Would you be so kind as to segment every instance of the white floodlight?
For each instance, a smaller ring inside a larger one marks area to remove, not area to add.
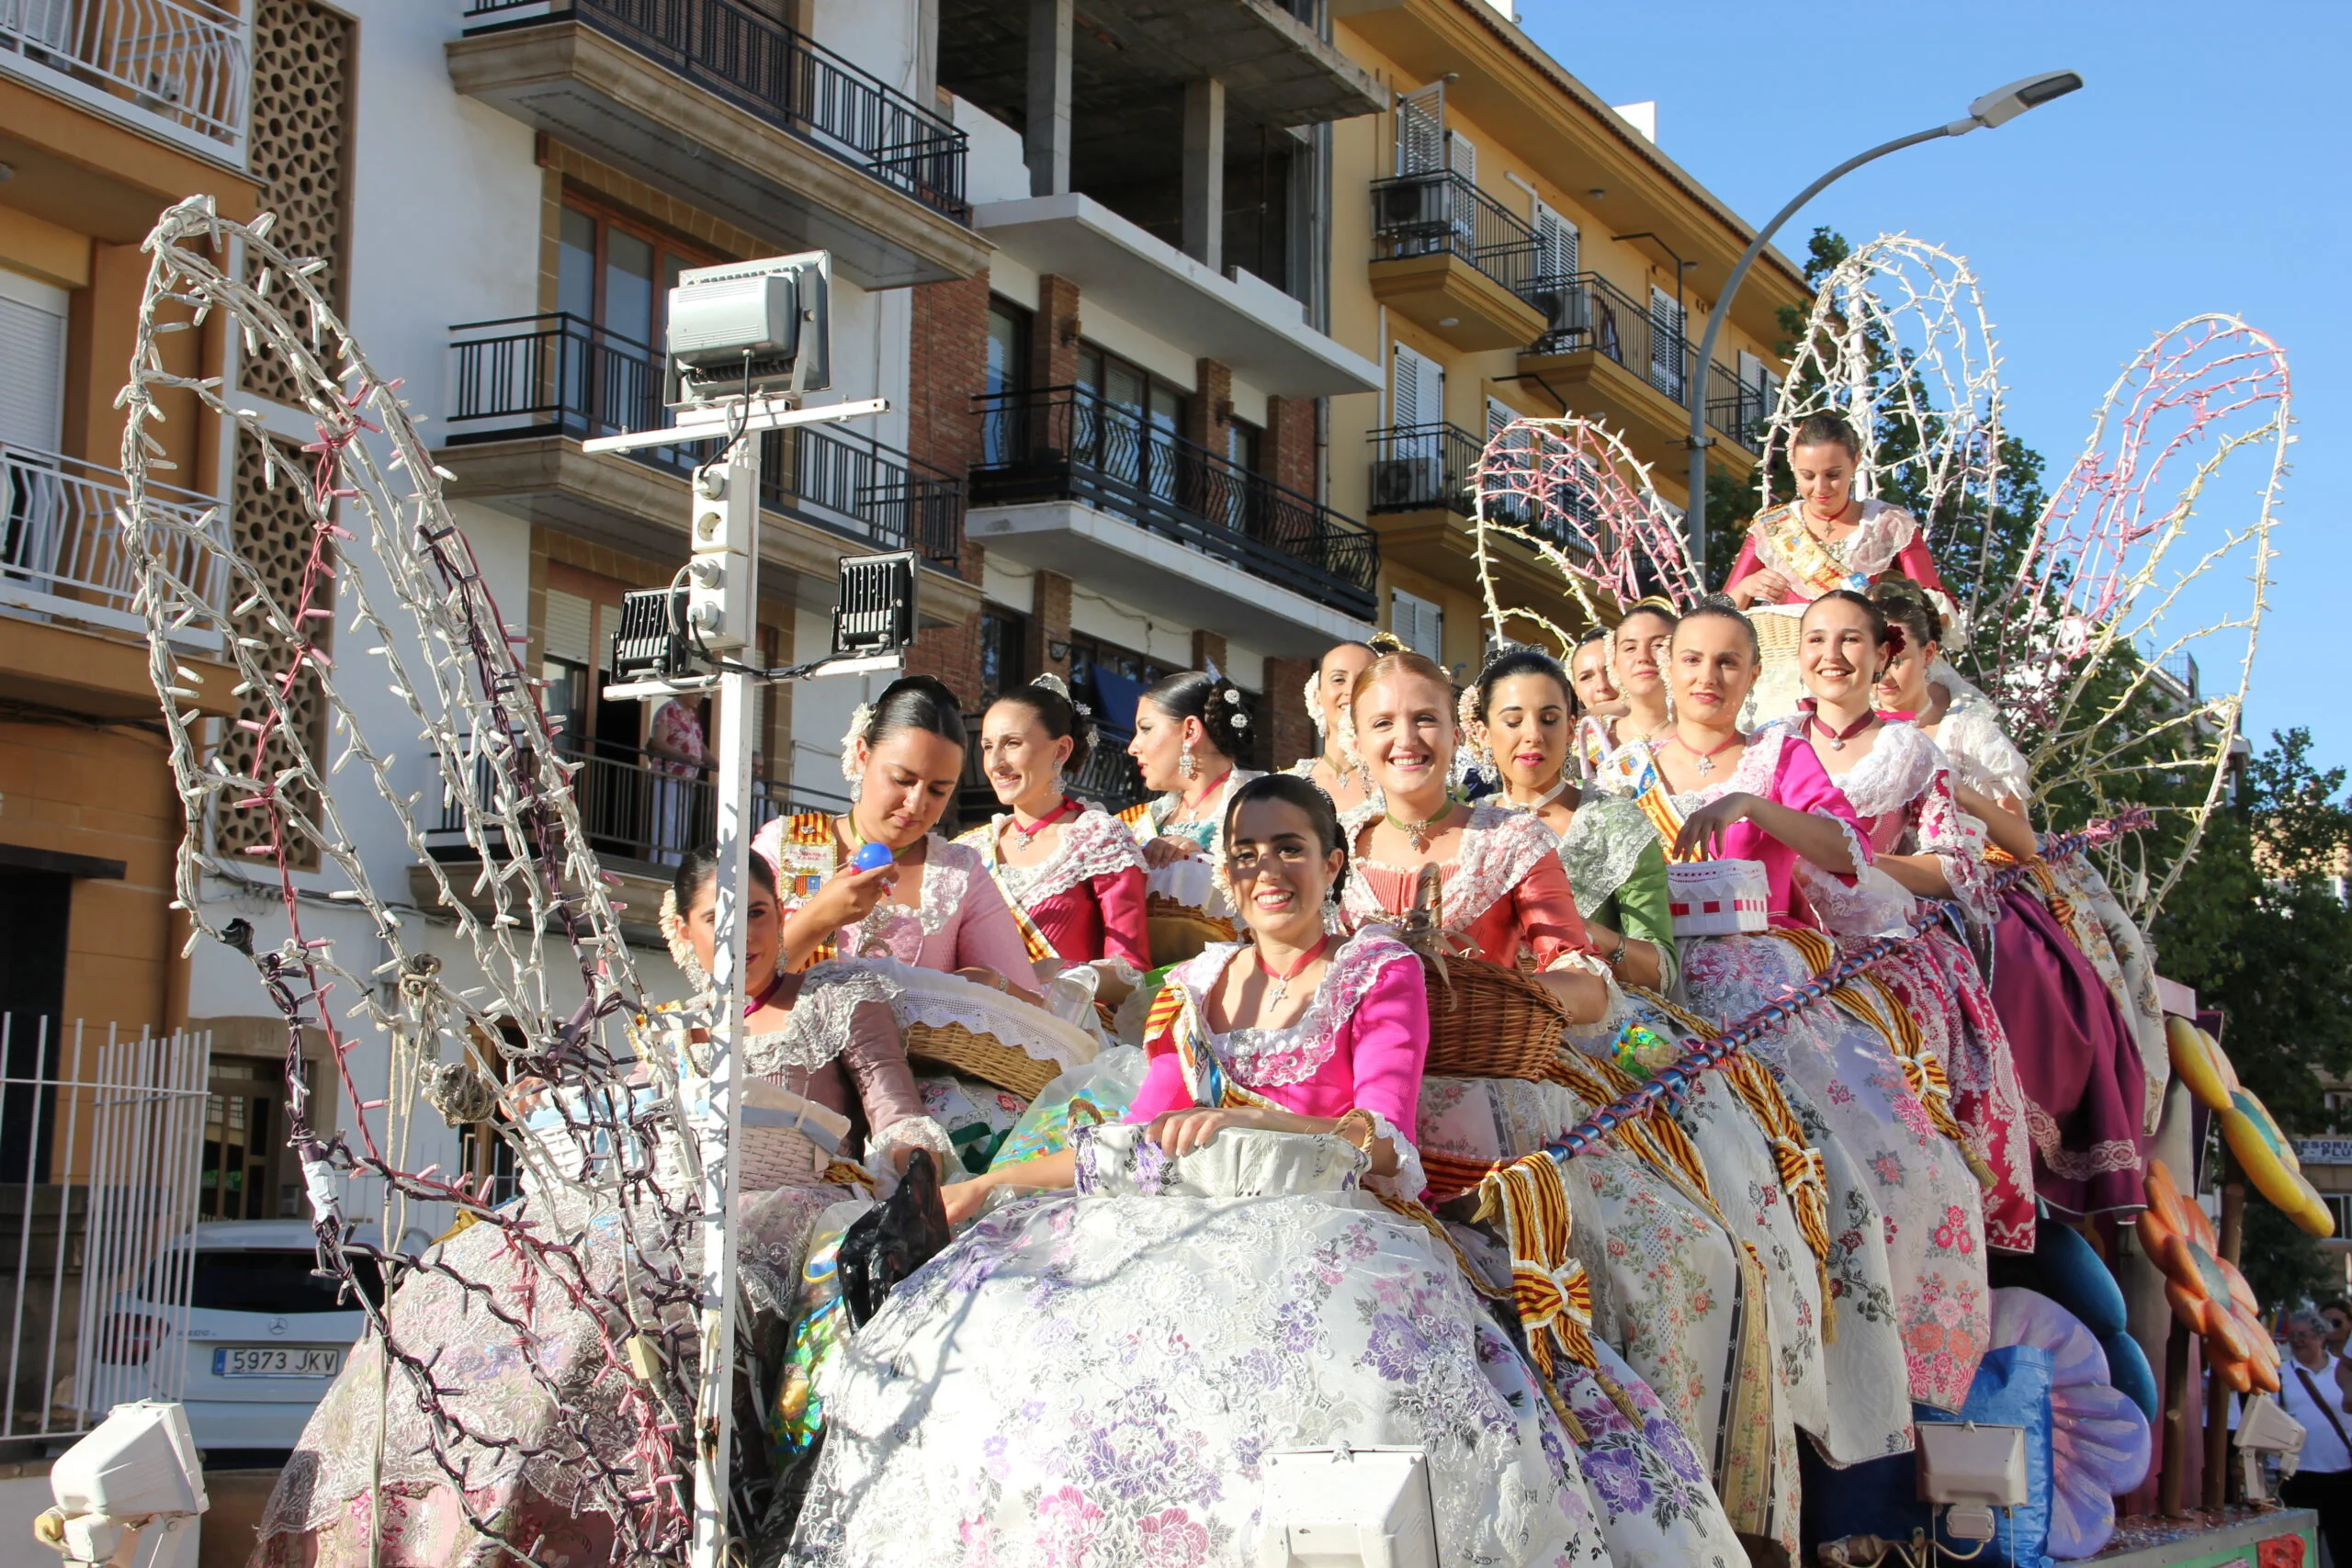
[[[1919,1500],[1944,1507],[1944,1532],[1956,1540],[1982,1541],[1992,1540],[1997,1527],[1993,1510],[2018,1507],[2029,1500],[2025,1428],[2012,1425],[1985,1425],[1972,1423],[1921,1423],[1917,1429],[1917,1477]]]
[[[2082,75],[2073,71],[2043,72],[2022,78],[1979,96],[1970,104],[1964,124],[1968,130],[1997,127],[2035,107],[2080,89],[2085,85]]]
[[[1273,1450],[1263,1456],[1257,1568],[1437,1568],[1438,1559],[1426,1450],[1418,1447],[1350,1447],[1343,1443],[1334,1448]]]
[[[668,296],[668,402],[673,407],[701,405],[720,398],[772,392],[797,395],[830,388],[830,254],[822,251],[685,270]]]
[[[143,1568],[194,1568],[198,1555],[198,1519],[209,1506],[200,1463],[181,1404],[149,1401],[116,1406],[107,1418],[54,1461],[50,1479],[56,1506],[36,1520],[34,1536],[62,1556],[68,1568],[99,1568],[107,1564],[137,1562]]]

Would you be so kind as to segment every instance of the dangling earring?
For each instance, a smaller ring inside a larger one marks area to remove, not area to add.
[[[1189,782],[1195,778],[1198,769],[1195,758],[1193,742],[1188,739],[1183,744],[1176,770],[1182,780]]]
[[[1066,795],[1066,776],[1062,763],[1057,761],[1053,765],[1050,780],[1050,786],[1057,797]]]

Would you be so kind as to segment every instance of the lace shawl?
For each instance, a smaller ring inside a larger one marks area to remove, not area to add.
[[[1555,835],[1530,814],[1487,804],[1474,805],[1454,859],[1440,866],[1443,923],[1450,933],[1464,931],[1500,898],[1509,895],[1547,853],[1556,853]],[[1385,910],[1367,877],[1354,876],[1345,883],[1342,901],[1349,916],[1360,923],[1390,920],[1408,912]],[[1382,869],[1409,875],[1416,870],[1367,861]]]
[[[1954,795],[1951,761],[1934,740],[1911,723],[1884,724],[1870,753],[1848,773],[1832,776],[1860,816],[1872,819],[1901,812],[1905,827],[1892,853],[1935,855],[1956,900],[1971,920],[1988,925],[1998,919],[1997,901],[1990,894],[1981,831],[1959,807]]]
[[[1145,837],[1159,836],[1187,838],[1199,844],[1213,860],[1218,856],[1225,810],[1234,790],[1261,774],[1238,766],[1230,770],[1227,781],[1219,790],[1213,807],[1199,819],[1173,824],[1168,819],[1183,806],[1181,791],[1163,794],[1151,802],[1144,823],[1150,830]]]
[[[1941,663],[1929,677],[1950,694],[1951,702],[1935,738],[1951,763],[1958,780],[1988,795],[2027,800],[2031,793],[2030,773],[2023,756],[2007,736],[1998,709],[1991,699]]]
[[[1401,962],[1419,965],[1419,958],[1385,927],[1371,924],[1340,944],[1308,1007],[1293,1024],[1278,1029],[1238,1029],[1219,1034],[1207,1029],[1206,995],[1231,959],[1249,946],[1239,942],[1213,943],[1170,972],[1166,982],[1186,995],[1212,1048],[1238,1083],[1257,1092],[1308,1081],[1330,1063],[1341,1031],[1388,965]],[[1411,1130],[1400,1129],[1377,1113],[1369,1111],[1378,1136],[1387,1138],[1398,1153],[1399,1168],[1393,1177],[1367,1179],[1379,1189],[1415,1197],[1428,1185]]]
[[[1556,835],[1558,850],[1580,913],[1588,919],[1625,884],[1644,852],[1659,842],[1657,829],[1635,803],[1619,796],[1588,796],[1577,810],[1566,833]]]
[[[1091,807],[1064,826],[1056,851],[1040,863],[1024,867],[1008,863],[997,853],[1004,817],[993,818],[979,849],[985,863],[989,864],[1009,897],[1024,909],[1095,878],[1146,867],[1139,845],[1126,827],[1098,807]]]
[[[783,1030],[752,1034],[744,1044],[744,1071],[756,1076],[776,1076],[794,1070],[813,1071],[837,1059],[850,1043],[854,1016],[861,1007],[878,1001],[897,1015],[899,990],[870,962],[833,959],[813,965],[804,973],[801,987]]]
[[[1898,555],[1920,535],[1916,518],[1905,509],[1875,499],[1861,502],[1863,517],[1852,534],[1837,542],[1820,541],[1823,548],[1849,570],[1873,580],[1890,568]],[[1749,536],[1756,541],[1758,558],[1765,567],[1793,575],[1797,570],[1778,547],[1771,528],[1751,526]]]

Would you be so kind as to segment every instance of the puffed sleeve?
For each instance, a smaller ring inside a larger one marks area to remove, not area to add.
[[[1353,1105],[1374,1116],[1377,1134],[1391,1142],[1401,1162],[1394,1178],[1371,1178],[1373,1184],[1397,1196],[1417,1199],[1427,1185],[1412,1134],[1418,1126],[1419,1103],[1429,1043],[1427,985],[1419,960],[1402,953],[1383,965],[1348,1021],[1346,1044],[1353,1077]]]
[[[1040,987],[1021,931],[995,880],[984,868],[976,867],[966,882],[965,900],[956,926],[953,969],[978,965],[990,969],[1015,985],[1035,992]]]
[[[1669,995],[1676,993],[1680,973],[1679,956],[1672,927],[1667,872],[1662,844],[1654,842],[1643,848],[1631,871],[1613,894],[1622,935],[1651,943],[1658,952],[1662,970],[1658,991]]]
[[[945,1131],[925,1111],[904,1050],[899,1028],[888,1004],[877,1000],[858,1006],[852,1017],[848,1042],[839,1059],[854,1084],[872,1132],[867,1142],[868,1160],[879,1164],[891,1149],[902,1146],[926,1148],[939,1163],[943,1176],[961,1169]]]
[[[1833,819],[1843,830],[1855,866],[1871,864],[1873,856],[1855,807],[1822,766],[1812,746],[1793,738],[1782,746],[1773,782],[1772,799],[1782,806]],[[1854,879],[1853,874],[1827,872],[1825,868],[1814,868],[1849,885]]]
[[[1106,956],[1124,962],[1141,973],[1152,968],[1146,910],[1147,873],[1139,866],[1092,878],[1091,886],[1101,907]]]
[[[1521,877],[1510,894],[1524,945],[1532,951],[1538,970],[1554,970],[1574,955],[1592,952],[1592,945],[1565,870],[1555,852],[1544,854]]]
[[[1736,584],[1761,568],[1754,532],[1752,528],[1743,540],[1742,546],[1729,574],[1723,581],[1727,584]]]
[[[1141,1125],[1167,1111],[1192,1106],[1193,1099],[1184,1080],[1181,1058],[1174,1050],[1155,1044],[1141,1085],[1125,1120]]]

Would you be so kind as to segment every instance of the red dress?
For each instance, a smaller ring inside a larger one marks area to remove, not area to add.
[[[1473,807],[1453,860],[1440,866],[1442,923],[1476,957],[1515,968],[1522,953],[1531,953],[1537,970],[1567,968],[1593,949],[1550,830],[1529,814],[1480,804]],[[1420,869],[1394,867],[1358,858],[1352,862],[1343,892],[1342,906],[1351,926],[1396,921],[1413,910]]]
[[[958,841],[975,849],[1016,913],[1023,919],[1033,961],[1052,957],[1072,964],[1091,964],[1107,958],[1130,966],[1139,974],[1151,968],[1146,913],[1146,864],[1138,842],[1127,828],[1097,807],[1062,823],[1058,846],[1045,861],[1030,866],[1012,866],[1000,857],[1004,816],[961,836]]]

